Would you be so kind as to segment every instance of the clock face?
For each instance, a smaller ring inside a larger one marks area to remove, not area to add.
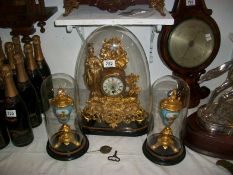
[[[177,25],[170,35],[168,43],[168,50],[170,55],[175,63],[180,66],[186,68],[193,68],[199,66],[205,62],[210,56],[212,53],[214,48],[215,40],[213,32],[211,28],[206,22],[199,19],[192,18],[184,21]]]
[[[102,84],[102,91],[103,91],[105,95],[110,96],[117,96],[121,94],[125,88],[124,82],[118,77],[114,76],[110,76],[105,79],[104,80]]]

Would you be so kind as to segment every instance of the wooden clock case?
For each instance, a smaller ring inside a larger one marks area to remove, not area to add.
[[[199,104],[200,100],[208,96],[210,92],[207,87],[201,87],[198,83],[201,74],[205,73],[205,69],[214,59],[218,52],[220,45],[220,32],[216,23],[210,16],[213,10],[207,9],[205,2],[202,0],[196,0],[195,2],[196,4],[191,6],[187,6],[185,0],[176,0],[171,14],[174,19],[174,26],[163,26],[161,33],[159,34],[158,45],[158,51],[161,58],[165,65],[172,70],[174,74],[182,78],[187,82],[190,87],[190,102],[189,107],[191,108],[196,106]],[[189,68],[182,67],[175,63],[171,57],[168,50],[168,45],[169,39],[171,32],[175,29],[177,25],[184,21],[193,18],[200,19],[209,25],[213,31],[215,43],[214,47],[210,56],[206,60],[205,62],[200,65],[195,67]]]

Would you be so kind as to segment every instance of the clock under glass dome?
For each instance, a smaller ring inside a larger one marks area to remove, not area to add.
[[[150,83],[149,70],[146,55],[138,39],[126,28],[119,26],[104,26],[97,29],[89,35],[81,49],[77,60],[75,74],[75,80],[79,85],[79,98],[78,109],[80,109],[79,114],[79,118],[82,124],[82,128],[85,133],[107,135],[115,135],[136,136],[144,134],[147,130],[150,115],[149,114],[151,102],[150,99]]]

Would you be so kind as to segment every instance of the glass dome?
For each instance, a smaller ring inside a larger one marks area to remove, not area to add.
[[[188,106],[189,102],[189,96],[190,92],[187,83],[180,78],[173,76],[165,76],[155,81],[152,87],[152,113],[153,119],[150,126],[147,138],[143,146],[143,151],[146,157],[155,163],[163,165],[171,165],[175,164],[179,162],[184,159],[185,153],[185,149],[183,145],[181,132],[183,124],[184,119],[187,115]]]
[[[48,136],[47,151],[50,156],[56,159],[61,160],[71,160],[79,157],[84,154],[87,150],[89,145],[87,137],[83,135],[77,123],[77,117],[76,102],[78,98],[77,88],[76,84],[74,80],[71,76],[61,73],[56,73],[58,74],[53,74],[45,79],[42,84],[41,89],[41,95],[45,118],[45,124]]]
[[[75,80],[79,85],[79,92],[80,96],[78,106],[81,109],[79,115],[82,122],[82,129],[87,133],[109,135],[124,135],[135,136],[144,134],[147,130],[148,126],[150,106],[150,83],[149,70],[146,55],[138,39],[126,28],[119,26],[104,26],[95,30],[86,40],[80,51],[79,56],[76,63]]]

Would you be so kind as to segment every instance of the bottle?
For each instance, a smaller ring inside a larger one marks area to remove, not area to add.
[[[13,74],[13,78],[15,82],[17,81],[16,72],[16,70],[14,60],[14,46],[12,42],[6,42],[5,45],[5,50],[7,57],[7,62],[5,63],[9,64]]]
[[[7,129],[5,119],[5,113],[4,104],[4,100],[1,99],[0,102],[0,149],[2,149],[8,145],[10,141],[10,140]]]
[[[39,68],[39,70],[42,76],[43,80],[52,74],[51,73],[51,72],[49,67],[44,57],[41,47],[40,37],[38,35],[34,35],[32,38],[34,50],[34,56]]]
[[[18,36],[13,36],[12,39],[13,44],[14,48],[15,54],[20,54],[21,57],[23,57],[25,65],[26,63],[25,56],[24,56],[20,41],[20,37],[17,35]]]
[[[9,144],[10,140],[7,129],[6,125],[4,111],[5,113],[4,106],[4,101],[1,101],[0,104],[1,105],[0,108],[0,149],[3,149],[5,147]]]
[[[25,103],[19,94],[14,82],[13,77],[12,71],[9,65],[4,65],[2,68],[2,75],[4,80],[5,94],[5,99],[4,103],[5,109],[5,119],[9,134],[10,138],[12,142],[15,146],[25,146],[29,144],[33,141],[34,137],[29,118],[29,114]]]
[[[0,61],[4,63],[6,62],[6,57],[4,53],[2,45],[2,41],[0,37]]]
[[[41,95],[40,93],[41,85],[43,81],[42,75],[41,75],[35,60],[33,57],[33,49],[31,44],[29,43],[28,43],[24,45],[24,51],[27,62],[26,66],[26,70],[28,75],[31,82],[34,86],[36,90],[39,97],[40,102],[41,112],[43,112],[43,109]]]
[[[31,124],[32,128],[36,127],[40,125],[42,121],[42,118],[40,108],[40,103],[38,95],[34,87],[29,79],[25,69],[23,59],[21,55],[19,54],[15,54],[14,57],[16,66],[17,76],[17,87],[22,98],[26,104],[29,113],[29,117]]]
[[[7,146],[10,140],[9,137],[7,130],[6,124],[5,121],[5,116],[4,101],[5,99],[4,90],[5,92],[4,88],[4,84],[1,74],[0,75],[0,149],[2,149]],[[3,65],[3,61],[0,61],[0,69],[1,69]]]

